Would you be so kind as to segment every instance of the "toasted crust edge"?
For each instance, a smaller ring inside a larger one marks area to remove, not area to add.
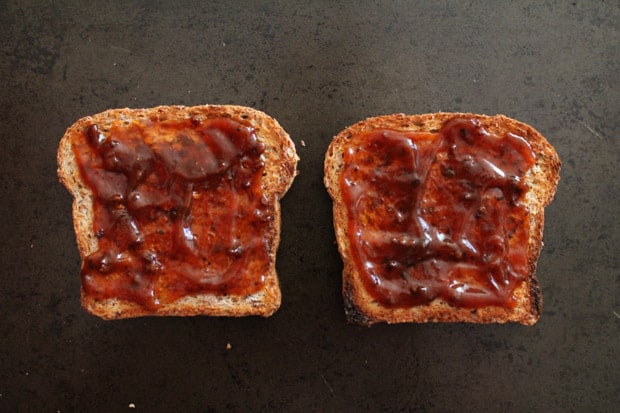
[[[381,322],[392,323],[415,322],[450,322],[495,323],[516,322],[526,325],[534,325],[541,315],[543,302],[539,283],[536,272],[538,258],[543,244],[544,208],[554,197],[558,182],[561,163],[555,150],[547,140],[531,126],[503,115],[490,116],[467,113],[442,112],[417,115],[394,114],[368,118],[346,128],[334,137],[326,153],[324,168],[324,183],[333,201],[333,219],[338,247],[343,263],[343,294],[345,314],[348,322],[368,326]],[[454,117],[466,117],[476,119],[491,132],[512,132],[524,137],[530,144],[537,157],[536,164],[525,174],[529,189],[526,199],[530,215],[530,236],[528,246],[528,262],[530,270],[527,279],[514,291],[519,305],[512,309],[493,306],[477,309],[457,308],[440,299],[436,299],[427,305],[410,308],[386,308],[377,303],[364,288],[350,254],[350,245],[346,232],[348,217],[347,209],[341,196],[339,179],[343,164],[343,149],[351,136],[378,128],[388,128],[403,131],[437,131],[445,121]]]
[[[60,141],[57,154],[58,174],[59,179],[73,197],[72,212],[77,245],[82,260],[97,249],[97,242],[92,229],[93,215],[93,198],[92,193],[80,176],[72,146],[88,125],[119,121],[130,122],[136,118],[165,119],[197,117],[212,118],[227,117],[253,126],[259,139],[266,144],[265,156],[265,173],[262,183],[268,196],[274,203],[274,218],[264,236],[271,240],[268,253],[270,264],[263,289],[257,293],[245,296],[222,296],[211,294],[201,294],[184,297],[172,303],[162,305],[153,312],[133,302],[114,298],[99,300],[80,289],[81,304],[87,312],[105,319],[116,319],[145,316],[193,316],[198,315],[221,316],[242,316],[255,315],[268,317],[280,308],[281,294],[276,268],[276,253],[279,246],[281,217],[280,200],[290,188],[297,173],[298,156],[293,142],[287,133],[274,118],[256,109],[234,105],[202,105],[198,106],[162,106],[140,109],[121,108],[109,110],[81,118],[68,128]]]

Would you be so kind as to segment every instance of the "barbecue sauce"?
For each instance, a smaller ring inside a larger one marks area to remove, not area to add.
[[[509,133],[499,136],[492,135],[474,119],[454,118],[449,120],[436,132],[407,132],[392,130],[375,130],[350,137],[344,153],[344,166],[341,178],[342,195],[348,211],[348,234],[353,260],[365,287],[376,301],[387,307],[408,307],[427,304],[438,297],[457,307],[476,308],[489,306],[514,307],[516,302],[513,292],[529,273],[528,255],[529,217],[523,199],[528,189],[524,181],[524,173],[535,163],[535,153],[523,137]]]
[[[81,269],[82,285],[86,293],[99,299],[116,298],[131,301],[151,310],[185,296],[204,293],[223,295],[248,295],[262,289],[269,264],[269,246],[264,234],[273,221],[274,211],[272,204],[263,194],[260,181],[264,170],[263,154],[265,147],[250,127],[226,118],[203,119],[189,118],[172,120],[146,119],[129,123],[115,122],[104,134],[96,123],[85,129],[82,142],[73,147],[81,175],[93,194],[94,232],[98,245],[97,250],[85,258]]]

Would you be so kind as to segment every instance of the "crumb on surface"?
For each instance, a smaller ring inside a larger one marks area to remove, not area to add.
[[[232,349],[232,345],[229,343],[227,343],[226,346],[226,350],[228,350]]]
[[[306,145],[304,140],[301,140],[300,143],[302,147],[305,147]]]
[[[136,408],[136,405],[133,403],[129,403],[128,407],[132,409]]]

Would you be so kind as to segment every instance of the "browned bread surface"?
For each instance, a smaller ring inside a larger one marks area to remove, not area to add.
[[[517,322],[528,325],[534,324],[539,318],[542,307],[542,298],[536,274],[537,261],[542,245],[544,218],[544,208],[553,198],[559,178],[560,161],[554,149],[541,134],[528,125],[501,115],[492,116],[457,113],[434,113],[421,115],[396,114],[366,119],[347,128],[334,137],[327,151],[324,168],[324,182],[333,202],[333,219],[338,246],[343,262],[343,294],[346,316],[349,321],[365,325],[381,322],[393,323],[408,322],[459,322],[492,323]],[[516,308],[489,306],[475,309],[455,307],[440,298],[436,298],[427,304],[403,308],[389,308],[376,301],[367,290],[360,279],[360,272],[353,261],[350,241],[347,233],[348,211],[343,197],[340,179],[343,172],[343,158],[352,137],[377,129],[386,129],[405,132],[437,132],[447,120],[457,117],[475,119],[492,134],[502,135],[509,132],[525,138],[536,155],[535,164],[524,174],[528,190],[524,199],[530,218],[528,254],[529,273],[525,275],[525,279],[515,290],[513,294],[517,302]]]
[[[151,315],[172,315],[179,316],[202,315],[222,316],[271,315],[280,307],[281,295],[275,266],[276,254],[280,239],[280,200],[290,187],[297,173],[296,167],[298,159],[293,142],[276,120],[262,112],[246,107],[227,105],[206,105],[193,107],[177,106],[163,106],[146,109],[114,109],[80,119],[69,128],[61,140],[57,155],[59,179],[73,196],[73,221],[79,253],[83,260],[98,249],[98,241],[93,228],[93,210],[94,196],[81,175],[73,148],[86,140],[86,129],[95,124],[104,136],[113,125],[130,125],[135,122],[198,119],[227,118],[253,128],[259,141],[266,145],[261,157],[265,164],[260,183],[266,199],[273,204],[273,218],[262,235],[267,245],[268,266],[263,287],[260,291],[249,295],[226,295],[210,293],[188,295],[173,302],[163,304],[155,309],[149,309],[131,301],[115,298],[99,299],[87,293],[82,285],[81,301],[84,308],[89,312],[105,319],[113,319]]]

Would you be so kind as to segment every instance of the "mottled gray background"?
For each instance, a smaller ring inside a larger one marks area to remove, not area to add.
[[[142,1],[138,2],[0,1],[0,411],[128,411],[131,402],[141,411],[614,411],[620,403],[619,198],[618,154],[620,18],[618,1],[342,2],[189,2]],[[70,218],[71,198],[56,179],[55,150],[64,130],[80,117],[114,107],[205,103],[230,103],[253,106],[277,118],[298,145],[301,173],[283,202],[283,229],[278,265],[283,293],[283,306],[271,319],[151,318],[104,322],[81,311],[79,303],[79,261]],[[534,328],[517,325],[379,325],[368,329],[345,324],[340,293],[341,264],[334,242],[330,200],[322,185],[322,159],[331,137],[346,126],[369,116],[398,112],[423,113],[441,110],[502,113],[534,125],[558,150],[563,166],[557,197],[547,210],[545,245],[538,264],[545,305],[542,318]]]

